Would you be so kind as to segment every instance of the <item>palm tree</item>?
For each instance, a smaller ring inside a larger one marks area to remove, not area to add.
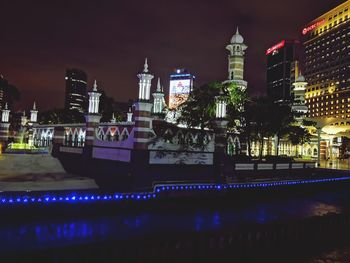
[[[200,88],[194,88],[187,101],[181,105],[179,108],[181,115],[177,122],[185,124],[189,127],[199,127],[203,136],[205,128],[212,128],[212,121],[215,117],[215,97],[219,95],[220,91],[223,91],[229,98],[227,106],[227,119],[229,120],[228,129],[234,128],[237,124],[236,120],[241,118],[242,107],[247,97],[245,92],[232,83],[227,83],[223,84],[219,82],[214,82],[198,87]]]

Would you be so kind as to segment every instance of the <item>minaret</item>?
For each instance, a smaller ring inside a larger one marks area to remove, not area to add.
[[[294,94],[294,99],[292,105],[292,111],[297,112],[305,116],[307,116],[306,115],[308,111],[308,107],[306,106],[305,99],[305,95],[306,87],[308,83],[305,80],[304,76],[303,76],[300,71],[299,75],[296,80],[292,85],[294,86],[293,92]]]
[[[112,116],[112,117],[110,121],[112,123],[116,123],[116,119],[113,111]]]
[[[138,99],[141,101],[146,101],[150,100],[150,96],[151,80],[152,80],[154,76],[148,73],[149,72],[147,59],[146,57],[144,65],[144,69],[142,73],[138,74],[139,82],[139,95]]]
[[[133,113],[132,112],[131,107],[129,107],[129,112],[127,112],[127,122],[132,122]]]
[[[36,109],[36,105],[35,100],[33,106],[33,107],[31,111],[30,112],[31,116],[30,114],[30,121],[31,123],[35,123],[37,122],[37,118],[38,110]]]
[[[89,104],[88,113],[91,114],[98,114],[99,110],[99,99],[101,95],[102,94],[97,91],[97,82],[96,80],[94,81],[93,90],[87,94],[89,94]]]
[[[97,81],[95,80],[94,82],[92,91],[88,93],[89,95],[89,106],[87,115],[85,115],[86,123],[86,134],[85,145],[90,146],[92,146],[95,138],[96,133],[96,129],[98,128],[100,122],[101,116],[99,113],[99,99],[101,95],[102,94],[98,92],[97,87]]]
[[[6,102],[4,109],[3,108],[2,113],[1,117],[2,115],[1,122],[4,123],[8,123],[9,121],[9,116],[10,110],[8,109],[8,105]]]
[[[147,59],[146,57],[143,72],[137,75],[139,79],[139,94],[138,101],[134,105],[135,122],[134,131],[134,149],[144,150],[148,148],[148,143],[150,139],[151,127],[151,123],[152,121],[151,116],[151,112],[153,104],[150,101],[150,97],[151,81],[154,76],[149,73]]]
[[[27,123],[27,119],[25,111],[23,111],[23,115],[21,117],[21,125],[22,127],[26,125]]]
[[[165,100],[164,99],[164,93],[162,91],[160,82],[160,78],[158,78],[157,88],[156,92],[155,92],[152,94],[154,98],[153,107],[153,112],[154,114],[158,114],[163,112],[163,104]]]
[[[241,36],[237,26],[236,32],[231,39],[230,44],[226,46],[226,48],[229,52],[228,61],[228,78],[227,82],[232,82],[236,83],[238,87],[245,91],[247,87],[247,83],[244,79],[244,59],[245,51],[248,47],[244,44],[244,40],[242,36]]]
[[[1,145],[5,146],[7,144],[9,135],[9,125],[10,127],[9,118],[10,110],[8,109],[8,105],[6,102],[4,109],[2,110],[0,126],[0,148],[3,146]],[[1,149],[0,150],[1,153]]]

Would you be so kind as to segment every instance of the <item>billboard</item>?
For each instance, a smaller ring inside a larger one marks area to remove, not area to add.
[[[285,46],[286,41],[284,40],[275,45],[271,47],[266,51],[266,55],[268,55],[281,48]]]
[[[169,107],[170,109],[174,109],[176,108],[187,100],[191,90],[191,79],[178,79],[174,80],[170,80],[169,102]]]

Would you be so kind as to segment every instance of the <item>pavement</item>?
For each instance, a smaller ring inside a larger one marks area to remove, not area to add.
[[[50,154],[0,154],[0,191],[36,191],[59,190],[72,190],[97,189],[98,187],[93,179],[66,173],[59,161],[51,156]]]

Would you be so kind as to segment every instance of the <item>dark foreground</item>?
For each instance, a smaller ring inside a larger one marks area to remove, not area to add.
[[[180,198],[165,197],[161,199],[121,206],[114,203],[106,205],[88,204],[84,205],[67,204],[63,206],[31,207],[27,209],[2,209],[0,232],[0,250],[2,262],[180,262],[315,262],[316,259],[339,256],[346,257],[347,249],[350,245],[350,198],[349,183],[340,182],[315,186],[288,186],[275,189],[264,189],[234,192],[223,195],[184,196]]]

